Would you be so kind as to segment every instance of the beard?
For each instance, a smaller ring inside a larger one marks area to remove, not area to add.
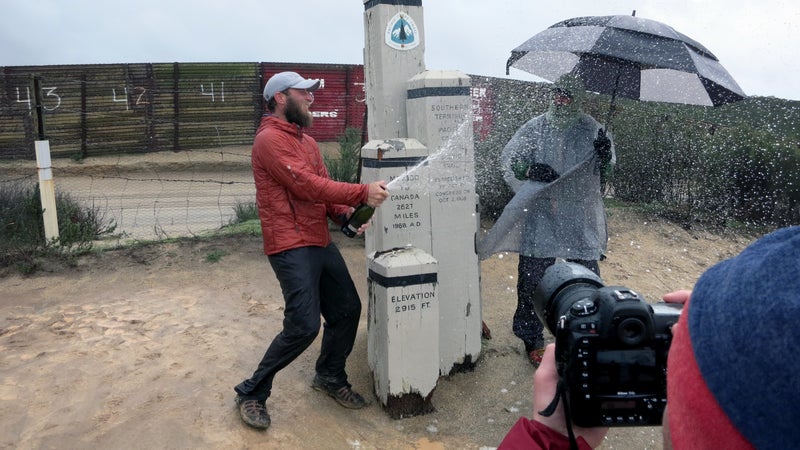
[[[304,110],[300,104],[293,97],[289,96],[287,99],[287,104],[285,112],[286,120],[291,123],[293,123],[301,127],[306,128],[311,126],[313,122],[313,117],[311,113]]]

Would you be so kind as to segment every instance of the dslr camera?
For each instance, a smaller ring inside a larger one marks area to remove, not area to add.
[[[682,305],[662,303],[651,305],[632,289],[619,286],[605,286],[597,275],[582,265],[565,262],[560,262],[549,267],[535,290],[533,301],[536,315],[556,338],[556,362],[561,380],[566,381],[568,408],[572,421],[581,427],[660,425],[666,402],[666,383],[667,355],[672,337],[671,328],[678,319]]]

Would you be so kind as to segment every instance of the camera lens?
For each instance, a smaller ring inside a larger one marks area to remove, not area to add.
[[[646,328],[644,323],[638,318],[632,316],[621,321],[617,329],[618,337],[622,343],[633,346],[642,342],[646,335]]]
[[[600,277],[586,267],[575,263],[559,262],[547,268],[533,295],[534,310],[539,319],[551,333],[555,334],[558,319],[566,314],[570,314],[571,306],[577,302],[579,304],[573,314],[578,317],[594,314],[600,306],[589,300],[597,290],[604,286]]]

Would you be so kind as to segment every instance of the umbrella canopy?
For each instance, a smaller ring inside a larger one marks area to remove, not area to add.
[[[587,90],[612,95],[612,102],[617,95],[639,100],[714,106],[737,101],[747,96],[710,51],[699,43],[663,23],[633,16],[616,15],[572,18],[555,24],[534,36],[513,50],[507,64],[507,74],[511,66],[551,81],[568,72],[582,78]]]

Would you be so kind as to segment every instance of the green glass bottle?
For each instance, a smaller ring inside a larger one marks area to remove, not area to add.
[[[365,204],[360,204],[353,212],[347,221],[341,227],[342,232],[347,236],[352,238],[357,235],[357,232],[359,228],[370,220],[375,210],[375,208]]]

